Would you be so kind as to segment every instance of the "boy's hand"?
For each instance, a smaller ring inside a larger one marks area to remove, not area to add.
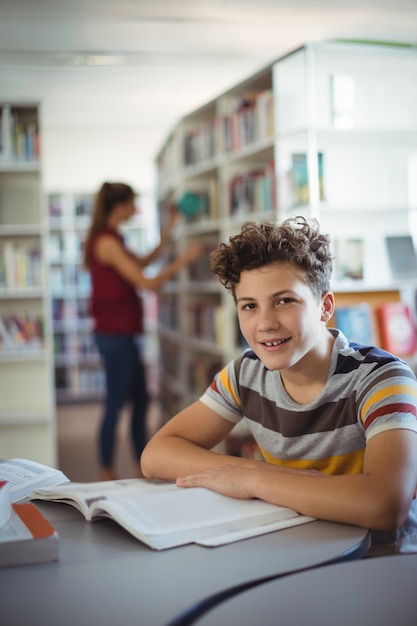
[[[240,499],[250,499],[253,497],[250,486],[253,481],[256,477],[257,470],[232,466],[233,465],[225,465],[220,467],[211,469],[198,473],[183,477],[177,478],[176,484],[181,487],[203,487],[224,495]]]

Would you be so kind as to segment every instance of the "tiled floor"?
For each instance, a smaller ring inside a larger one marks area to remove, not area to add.
[[[101,415],[101,404],[83,404],[61,405],[57,408],[58,467],[73,481],[84,482],[99,480],[99,473],[97,439]],[[129,415],[126,408],[120,416],[118,427],[115,463],[116,470],[120,478],[128,478],[135,477],[135,468],[129,438]],[[147,419],[148,433],[152,434],[159,426],[161,422],[161,413],[158,403],[154,401],[150,406]]]

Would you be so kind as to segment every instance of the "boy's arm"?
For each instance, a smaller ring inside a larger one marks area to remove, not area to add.
[[[269,464],[259,464],[254,467],[229,467],[217,468],[178,479],[177,483],[182,487],[201,486],[238,498],[259,498],[283,506],[293,508],[302,514],[327,520],[352,524],[381,531],[390,531],[400,526],[406,519],[417,488],[417,433],[403,428],[382,432],[371,438],[366,447],[362,473],[331,476],[286,470]]]
[[[154,435],[145,448],[141,457],[141,470],[146,477],[176,480],[178,476],[199,472],[211,468],[223,466],[227,464],[238,467],[256,467],[260,462],[217,453],[210,450],[222,441],[233,428],[234,423],[224,418],[201,402],[197,401],[171,419]]]

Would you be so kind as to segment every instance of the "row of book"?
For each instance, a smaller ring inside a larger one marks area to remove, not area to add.
[[[39,315],[33,312],[27,312],[25,313],[0,315],[0,353],[7,354],[24,353],[36,351],[42,349],[44,338],[44,333],[42,319]]]
[[[220,305],[207,302],[196,302],[188,304],[188,322],[187,326],[190,330],[190,335],[194,338],[200,339],[211,343],[215,345],[221,345],[224,337],[223,329],[224,315],[224,308]]]
[[[82,394],[87,395],[96,395],[104,393],[105,385],[105,374],[102,368],[86,368],[82,369],[58,367],[55,370],[55,388],[57,389],[58,395],[75,396]]]
[[[240,97],[223,100],[222,106],[227,115],[220,116],[219,128],[218,149],[219,153],[235,151],[257,142],[272,138],[274,134],[274,124],[273,95],[271,89],[258,92],[247,92]]]
[[[231,216],[243,216],[253,213],[262,213],[272,212],[276,206],[276,187],[275,164],[273,158],[264,165],[236,174],[230,178],[227,184],[227,199],[224,214]],[[215,220],[219,218],[219,208],[217,184],[212,180],[203,187],[186,191],[178,202],[178,207],[185,217],[188,223],[193,223],[208,220]]]
[[[48,197],[48,211],[49,217],[54,219],[59,218],[82,218],[91,216],[94,199],[94,194],[76,194],[72,195],[60,194],[50,194]]]
[[[73,231],[64,230],[61,232],[51,232],[49,235],[47,249],[48,257],[51,262],[55,262],[63,260],[75,262],[79,263],[81,256],[82,258],[83,245],[85,238],[85,233]]]
[[[83,322],[90,317],[89,298],[87,297],[82,297],[75,299],[71,299],[53,298],[52,303],[52,316],[54,322],[62,322],[66,321],[70,322],[77,321]]]
[[[40,287],[42,284],[42,272],[41,251],[39,245],[32,243],[17,243],[11,240],[9,240],[0,245],[0,288],[12,289],[17,288],[25,288]]]
[[[215,220],[219,219],[218,190],[216,179],[212,179],[205,183],[204,187],[199,187],[192,189],[187,189],[177,203],[178,210],[184,215],[188,223],[199,222],[206,220]]]
[[[399,301],[397,302],[388,302],[377,308],[374,315],[368,303],[361,303],[336,309],[335,318],[335,324],[346,336],[350,341],[365,345],[374,345],[380,343],[381,348],[397,356],[403,357],[415,355],[417,349],[417,335],[416,324],[410,307],[407,303]],[[378,341],[377,333],[379,333],[380,341]]]
[[[217,248],[217,243],[208,242],[203,245],[202,252],[196,260],[191,263],[188,267],[188,276],[190,281],[209,281],[213,280],[213,276],[210,270],[210,253]]]
[[[76,333],[78,334],[69,333],[65,334],[61,333],[54,333],[54,352],[55,356],[63,357],[67,356],[88,357],[98,357],[98,351],[94,339],[93,334],[89,332],[84,333]]]
[[[36,118],[36,112],[29,109],[20,109],[7,105],[3,105],[1,112],[0,129],[0,160],[5,161],[35,161],[39,159],[40,155],[40,136]]]
[[[81,293],[89,292],[91,285],[90,273],[76,265],[66,265],[66,266],[55,264],[50,267],[50,285],[51,289],[54,294],[60,293],[69,289],[75,289]]]
[[[271,89],[258,92],[249,92],[242,95],[225,99],[222,103],[222,111],[212,119],[198,125],[185,135],[183,146],[183,159],[184,165],[189,166],[202,163],[215,157],[216,155],[240,150],[250,145],[273,137],[274,132],[273,113],[273,97]]]
[[[165,340],[160,342],[159,349],[160,361],[163,365],[164,374],[165,373],[172,377],[173,379],[177,379],[179,370],[180,372],[179,363],[180,359],[179,348],[177,343],[172,343]]]
[[[233,177],[229,183],[229,213],[233,216],[244,216],[251,213],[264,212],[269,212],[273,211],[276,205],[276,195],[275,172],[274,161],[272,160],[263,168],[259,168]]]
[[[167,328],[177,328],[179,323],[178,310],[178,297],[174,294],[163,294],[158,304],[158,315],[159,323],[163,326]]]

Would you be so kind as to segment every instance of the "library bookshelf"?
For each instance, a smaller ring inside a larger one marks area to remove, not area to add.
[[[93,322],[90,316],[89,306],[91,289],[90,276],[83,264],[83,245],[89,228],[95,193],[90,191],[60,191],[47,194],[47,259],[50,279],[54,364],[55,391],[57,403],[88,402],[101,400],[104,394],[105,386],[104,372],[94,338]],[[144,212],[140,211],[122,229],[126,245],[139,255],[149,247],[150,225]],[[152,296],[145,295],[145,315],[151,305],[148,301]]]
[[[35,103],[2,103],[0,107],[1,116],[0,167],[0,455],[3,459],[22,455],[47,464],[56,464],[55,417],[55,406],[52,370],[52,340],[49,305],[48,274],[45,260],[46,231],[40,144],[40,106]]]
[[[407,300],[415,320],[415,292],[417,274],[394,277],[386,247],[387,237],[417,236],[417,116],[417,94],[414,87],[417,77],[417,49],[411,46],[339,41],[305,44],[279,59],[179,121],[166,140],[157,156],[159,208],[162,222],[170,203],[184,204],[184,216],[176,232],[175,248],[180,249],[195,238],[205,242],[208,250],[238,232],[243,221],[270,219],[281,221],[290,216],[302,215],[319,220],[322,230],[331,235],[335,259],[333,287],[341,306],[357,305],[359,301],[371,307],[372,323],[377,323],[377,308],[387,300]],[[206,254],[197,268],[186,269],[160,293],[161,393],[167,417],[197,398],[211,379],[213,373],[243,349],[232,297],[209,276]],[[195,203],[184,202],[192,193]],[[374,340],[380,342],[378,328]]]

